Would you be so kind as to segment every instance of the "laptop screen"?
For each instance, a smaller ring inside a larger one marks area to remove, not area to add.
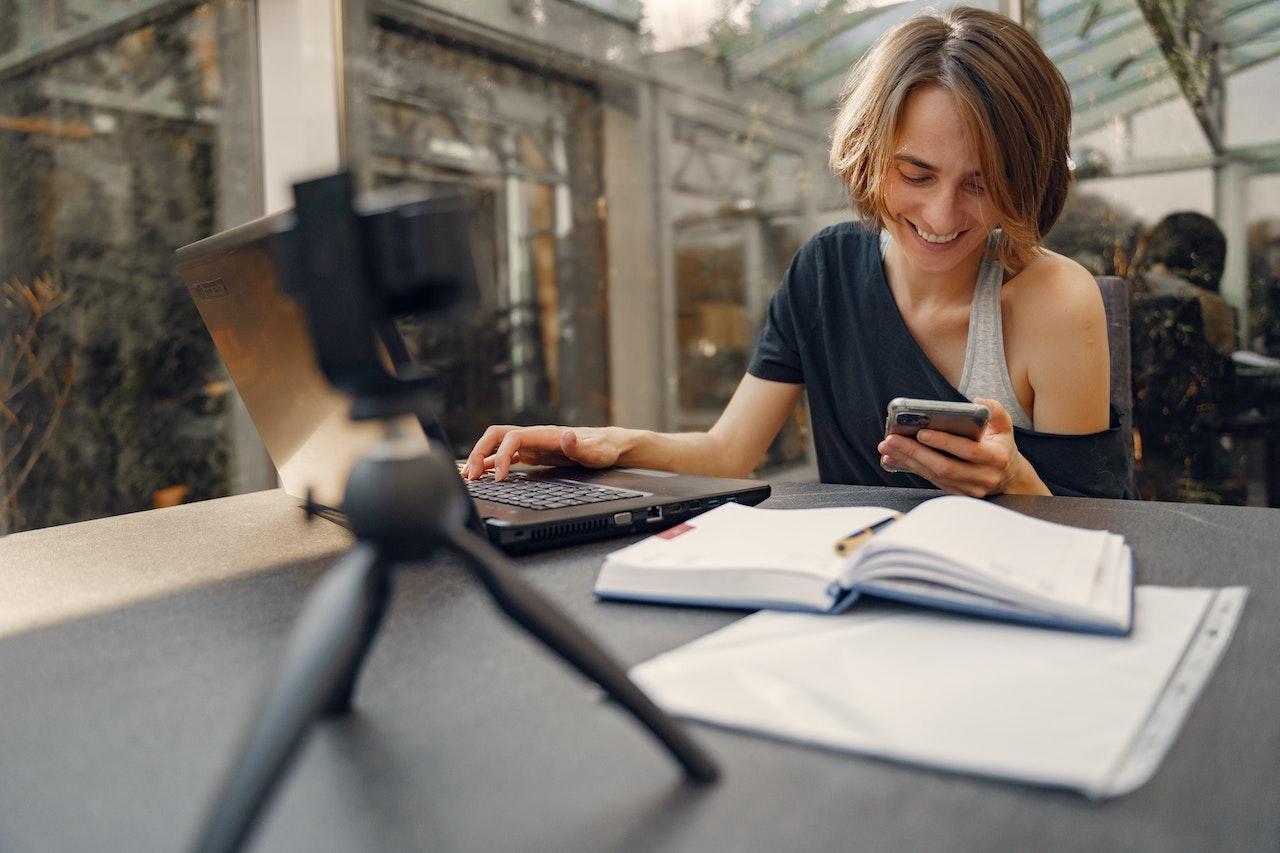
[[[273,234],[291,225],[291,214],[283,213],[255,220],[177,250],[177,267],[279,475],[282,487],[291,495],[303,499],[311,488],[314,501],[333,507],[340,507],[347,476],[355,462],[367,453],[385,431],[380,422],[354,422],[349,419],[351,398],[331,386],[319,369],[302,310],[284,291],[270,246]],[[414,417],[401,418],[402,433],[427,441]]]

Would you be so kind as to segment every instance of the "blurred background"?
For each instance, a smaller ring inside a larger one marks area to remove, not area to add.
[[[449,376],[444,426],[461,454],[488,422],[604,424],[682,431],[710,427],[743,373],[768,301],[796,248],[817,230],[852,216],[844,190],[825,168],[828,130],[844,73],[882,31],[930,5],[921,2],[665,0],[0,0],[0,534],[275,486],[275,475],[173,266],[173,250],[212,233],[290,205],[289,182],[348,164],[364,189],[407,183],[427,189],[466,188],[481,205],[493,269],[471,324],[406,326],[417,353]],[[1072,86],[1076,186],[1048,244],[1094,271],[1131,281],[1135,449],[1139,488],[1146,499],[1280,505],[1280,139],[1280,2],[1272,0],[1003,0],[973,3],[1014,17],[1033,31]],[[1174,264],[1154,228],[1171,213],[1199,213],[1226,243],[1219,258]],[[758,477],[816,479],[803,405],[772,445]]]

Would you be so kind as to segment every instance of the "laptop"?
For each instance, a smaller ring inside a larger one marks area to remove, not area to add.
[[[350,421],[351,397],[329,385],[317,363],[301,308],[283,290],[271,247],[273,236],[292,223],[288,212],[258,219],[183,247],[176,252],[178,269],[278,473],[283,490],[294,497],[339,511],[348,472],[385,433],[380,421]],[[771,493],[767,482],[698,476],[643,469],[532,468],[517,465],[510,480],[495,483],[491,475],[466,484],[484,532],[493,543],[512,553],[626,534],[658,531],[725,502],[760,503]],[[400,432],[428,446],[427,437],[444,438],[431,412],[402,418],[398,424]],[[382,331],[388,351],[405,352],[393,328]]]

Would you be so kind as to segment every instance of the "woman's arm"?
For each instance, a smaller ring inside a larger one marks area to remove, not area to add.
[[[613,427],[514,426],[506,425],[490,426],[475,445],[461,473],[472,480],[493,469],[496,479],[504,479],[515,462],[539,465],[581,465],[595,468],[616,465],[651,468],[703,475],[741,477],[748,475],[759,463],[769,445],[798,401],[803,385],[765,380],[746,374],[725,410],[710,431],[673,434]]]

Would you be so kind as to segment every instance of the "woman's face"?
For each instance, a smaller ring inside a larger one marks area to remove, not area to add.
[[[988,234],[998,225],[986,195],[977,155],[966,126],[950,94],[938,86],[929,86],[909,94],[899,125],[893,160],[885,183],[886,225],[911,267],[927,273],[946,273],[982,254]]]

